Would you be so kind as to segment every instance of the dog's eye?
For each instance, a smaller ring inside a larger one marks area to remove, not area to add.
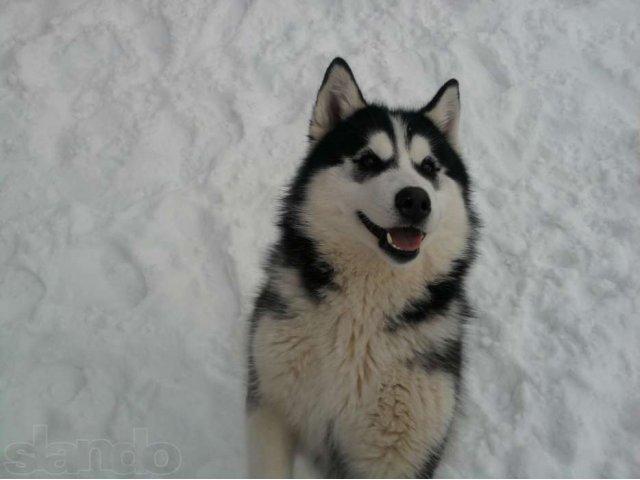
[[[372,153],[367,153],[354,160],[360,169],[365,170],[376,170],[380,169],[383,165],[381,160],[377,156]]]
[[[440,169],[439,165],[438,165],[433,157],[427,155],[423,160],[419,166],[420,171],[425,175],[430,176],[434,176]]]

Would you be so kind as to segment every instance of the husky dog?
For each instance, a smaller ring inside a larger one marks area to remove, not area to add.
[[[437,466],[455,416],[460,388],[464,322],[471,316],[463,282],[473,258],[477,224],[470,198],[470,181],[460,156],[458,132],[460,107],[457,80],[448,80],[424,108],[413,110],[392,109],[366,102],[347,63],[338,57],[328,67],[316,100],[310,124],[310,148],[284,198],[279,223],[280,236],[268,259],[267,275],[250,322],[247,401],[250,475],[262,477],[291,477],[294,452],[299,448],[310,454],[324,474],[333,477],[431,477]]]

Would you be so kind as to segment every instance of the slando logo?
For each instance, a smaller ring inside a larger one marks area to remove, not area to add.
[[[5,448],[5,458],[1,465],[11,475],[28,475],[40,470],[52,475],[106,472],[113,472],[118,475],[149,474],[156,476],[165,476],[176,472],[180,466],[182,461],[180,450],[174,444],[163,442],[150,443],[147,428],[134,428],[132,442],[115,442],[105,439],[79,439],[74,442],[48,442],[48,425],[34,425],[32,442],[12,443]]]

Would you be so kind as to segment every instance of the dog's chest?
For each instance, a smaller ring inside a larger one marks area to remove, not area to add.
[[[279,396],[280,392],[288,392],[283,399],[295,397],[288,409],[299,410],[301,415],[307,416],[309,412],[303,414],[301,410],[312,410],[317,403],[340,410],[356,406],[372,394],[384,374],[401,365],[406,358],[406,350],[394,344],[385,328],[384,314],[374,309],[362,308],[354,309],[352,304],[346,301],[322,306],[287,320],[266,320],[257,331],[256,352],[259,359],[259,373],[271,386],[272,394]]]
[[[279,407],[311,449],[319,451],[326,447],[329,435],[339,442],[352,458],[368,458],[373,450],[383,458],[412,458],[412,462],[389,460],[391,466],[418,464],[422,461],[425,450],[441,440],[452,416],[455,395],[453,383],[449,377],[438,374],[429,374],[411,363],[415,355],[424,345],[421,338],[413,332],[389,332],[388,317],[376,304],[354,303],[352,299],[331,302],[290,319],[265,319],[258,328],[254,344],[257,366],[262,390],[269,400]],[[370,462],[363,459],[360,472],[364,474]],[[393,471],[404,475],[404,470]]]

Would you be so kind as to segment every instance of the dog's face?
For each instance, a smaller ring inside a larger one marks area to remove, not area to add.
[[[419,110],[392,110],[379,106],[366,104],[349,68],[343,60],[335,59],[328,69],[317,99],[310,126],[311,152],[298,174],[302,221],[317,240],[336,245],[372,249],[394,264],[412,262],[428,247],[431,239],[441,228],[451,228],[444,219],[464,215],[468,183],[465,169],[456,151],[459,108],[458,84],[454,79],[446,83],[427,106]]]

